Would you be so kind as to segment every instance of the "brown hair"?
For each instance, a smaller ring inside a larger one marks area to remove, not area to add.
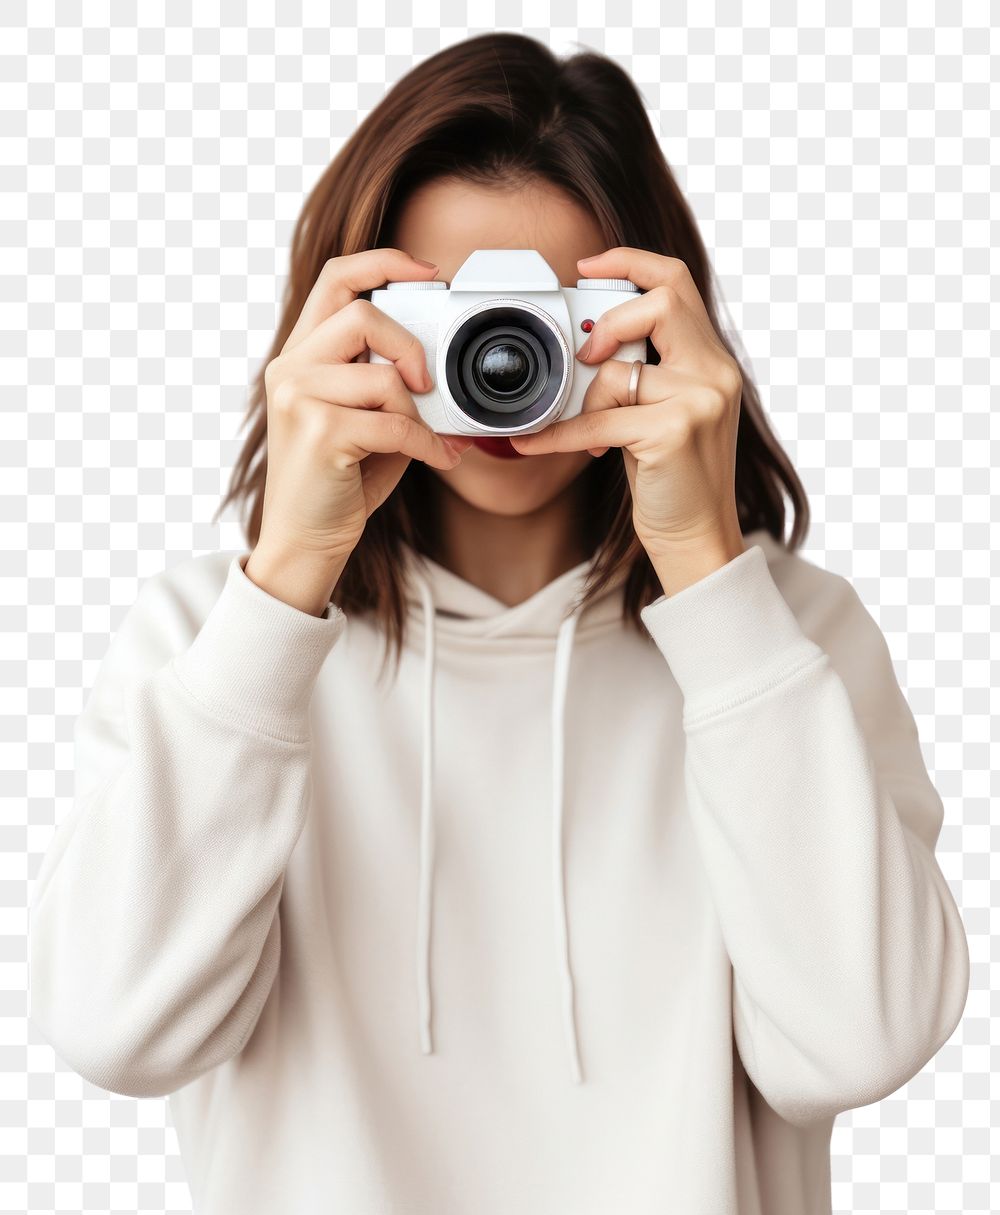
[[[543,178],[593,213],[610,247],[626,245],[678,257],[686,263],[722,344],[740,362],[718,319],[707,254],[691,212],[664,157],[634,82],[613,60],[587,49],[560,61],[545,44],[518,33],[493,31],[453,45],[425,59],[399,80],[344,144],[307,199],[295,228],[282,315],[270,352],[256,377],[244,424],[253,420],[216,517],[232,500],[250,503],[243,522],[251,549],[259,537],[266,470],[266,364],[279,354],[326,260],[380,246],[411,192],[426,180],[443,177],[505,187]],[[372,515],[334,590],[333,600],[348,613],[372,611],[399,659],[405,632],[406,612],[401,571],[402,543],[437,558],[439,483],[425,463],[412,459],[392,494]],[[582,601],[586,603],[624,566],[624,617],[641,629],[640,609],[663,592],[652,566],[633,529],[631,496],[621,454],[614,447],[583,469],[575,484],[582,506],[580,521],[592,565]],[[735,492],[742,533],[763,528],[790,549],[800,546],[808,530],[809,510],[804,487],[765,418],[756,389],[742,365],[743,387],[738,429]],[[785,491],[795,513],[791,535],[784,541]],[[647,361],[660,361],[654,346],[647,341]]]

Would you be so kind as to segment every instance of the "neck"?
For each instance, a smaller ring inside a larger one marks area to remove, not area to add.
[[[515,516],[506,516],[474,507],[440,482],[441,496],[439,504],[440,540],[438,551],[431,555],[443,566],[508,606],[522,602],[560,575],[587,558],[579,518],[579,495],[570,484],[565,492],[535,511]]]

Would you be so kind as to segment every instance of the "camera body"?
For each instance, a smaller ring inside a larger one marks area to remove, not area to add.
[[[584,395],[599,366],[577,363],[575,356],[597,319],[610,308],[641,293],[628,279],[578,279],[575,288],[566,288],[536,249],[479,249],[470,254],[451,281],[401,281],[364,293],[374,305],[412,332],[422,344],[434,386],[426,393],[412,393],[420,416],[435,432],[476,436],[503,436],[534,432],[580,413]],[[629,362],[646,360],[646,341],[642,339],[622,343],[613,357]],[[385,364],[391,361],[368,349],[359,360]]]

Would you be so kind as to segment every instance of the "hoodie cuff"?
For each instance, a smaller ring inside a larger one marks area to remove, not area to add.
[[[639,612],[645,627],[666,659],[684,697],[684,717],[686,722],[725,710],[765,691],[826,653],[806,636],[773,579],[762,546],[753,545],[722,566],[673,595],[662,595]]]
[[[331,602],[318,618],[266,592],[245,574],[249,552],[232,556],[222,591],[189,647],[172,659],[173,672],[188,692],[215,715],[240,724],[252,730],[293,743],[308,741],[308,711],[313,687],[327,655],[344,631],[347,619],[341,607]]]

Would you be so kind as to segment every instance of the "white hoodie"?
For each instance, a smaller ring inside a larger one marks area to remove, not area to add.
[[[890,1095],[929,1062],[960,1022],[968,990],[969,958],[963,923],[934,854],[944,814],[882,634],[849,582],[753,531],[745,552],[693,585],[644,607],[642,632],[621,621],[621,579],[584,613],[569,613],[588,568],[585,561],[511,608],[432,561],[406,554],[410,630],[398,681],[376,679],[384,645],[370,618],[331,606],[317,618],[271,596],[245,576],[246,551],[194,557],[146,580],[108,650],[76,728],[76,802],[51,842],[35,884],[30,915],[31,1022],[68,1065],[101,1088],[138,1097],[167,1094],[198,1215],[660,1215],[825,1215],[830,1212],[829,1142],[835,1114]]]

